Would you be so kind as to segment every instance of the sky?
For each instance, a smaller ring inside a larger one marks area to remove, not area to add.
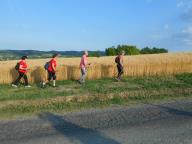
[[[109,47],[121,44],[135,45],[139,48],[143,48],[147,46],[152,47],[165,48],[172,52],[188,51],[192,51],[192,0],[0,0],[0,49],[13,49],[22,50],[26,49],[41,50],[47,51],[48,50],[104,50]]]

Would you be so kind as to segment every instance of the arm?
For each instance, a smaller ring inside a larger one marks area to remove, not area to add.
[[[91,66],[91,63],[88,63],[86,60],[85,65],[86,67]]]
[[[27,68],[23,68],[23,65],[21,63],[19,66],[19,69],[24,70],[29,70]]]
[[[124,61],[123,62],[123,57],[121,55],[120,60],[120,64],[123,65]]]
[[[54,72],[56,72],[56,69],[54,63],[51,64],[53,65],[51,65]]]

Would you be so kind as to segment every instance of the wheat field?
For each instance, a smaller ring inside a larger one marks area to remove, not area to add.
[[[129,56],[125,56],[124,61],[124,76],[138,76],[161,75],[168,75],[182,73],[192,73],[192,53],[171,53],[169,54],[163,54],[145,55]],[[97,79],[105,77],[115,77],[117,73],[116,66],[114,60],[115,57],[105,57],[95,58],[90,57],[88,62],[92,65],[88,68],[88,72],[87,79]],[[75,80],[79,79],[80,75],[79,64],[81,58],[58,58],[57,79],[60,80]],[[27,60],[30,69],[27,75],[31,83],[39,83],[47,78],[47,74],[43,67],[44,65],[50,59],[34,59],[32,60]],[[0,75],[0,84],[8,84],[12,82],[17,77],[17,73],[14,67],[18,61],[0,61],[1,68]]]

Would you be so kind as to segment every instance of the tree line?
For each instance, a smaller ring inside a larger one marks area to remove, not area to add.
[[[146,47],[142,49],[140,49],[135,46],[129,45],[118,45],[117,47],[113,46],[108,48],[105,50],[105,54],[108,56],[111,56],[118,55],[120,51],[125,51],[125,54],[128,55],[132,55],[147,54],[153,54],[164,53],[168,53],[168,50],[164,48],[160,48],[152,47],[154,48]]]

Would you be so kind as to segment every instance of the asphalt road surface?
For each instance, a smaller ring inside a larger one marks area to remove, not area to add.
[[[81,112],[77,112],[60,115],[52,113],[40,113],[37,118],[33,118],[20,120],[4,121],[0,121],[0,144],[192,144],[192,100],[186,100],[184,101],[161,104],[142,104],[138,106],[126,107],[115,106],[104,110],[92,110]]]

